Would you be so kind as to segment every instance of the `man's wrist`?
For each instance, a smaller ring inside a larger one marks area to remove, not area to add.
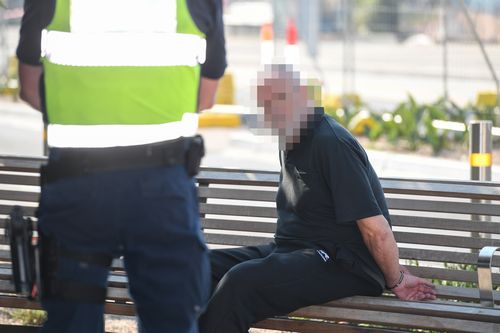
[[[386,289],[391,290],[398,288],[402,283],[404,279],[405,272],[402,270],[401,269],[399,279],[392,285],[387,286],[386,284]]]

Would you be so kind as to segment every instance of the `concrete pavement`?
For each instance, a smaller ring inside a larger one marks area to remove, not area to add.
[[[39,156],[43,154],[43,145],[42,140],[43,126],[41,114],[35,111],[25,104],[12,102],[8,99],[2,98],[0,101],[0,154]]]

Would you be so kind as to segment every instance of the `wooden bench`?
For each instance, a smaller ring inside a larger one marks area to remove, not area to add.
[[[431,302],[399,301],[390,292],[381,297],[352,297],[298,310],[285,317],[271,318],[256,324],[254,327],[306,333],[339,332],[409,332],[416,328],[435,332],[500,333],[500,272],[500,255],[495,255],[493,259],[494,273],[490,274],[488,268],[481,271],[484,301],[493,296],[496,307],[481,305],[476,266],[480,249],[490,246],[485,252],[495,252],[493,247],[500,247],[500,184],[461,181],[413,180],[385,178],[381,180],[391,212],[395,235],[398,242],[402,263],[408,265],[411,271],[422,277],[442,281],[444,285],[438,286],[439,300]],[[254,245],[271,241],[275,228],[276,211],[274,202],[279,176],[276,172],[250,171],[205,168],[197,178],[199,188],[200,212],[206,239],[211,247]],[[0,232],[4,229],[6,216],[15,204],[23,206],[30,215],[34,214],[39,193],[38,167],[45,159],[0,156]],[[109,314],[134,315],[134,309],[126,289],[127,283],[121,260],[115,260],[109,281],[108,298],[105,309]],[[33,309],[40,306],[14,295],[11,281],[10,254],[7,240],[2,235],[0,243],[0,306]],[[492,277],[493,291],[488,286],[488,277]],[[491,259],[486,258],[481,261],[487,267]]]

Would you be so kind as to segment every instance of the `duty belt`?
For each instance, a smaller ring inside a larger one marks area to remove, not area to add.
[[[188,173],[192,176],[197,173],[192,171],[194,162],[196,164],[195,169],[199,168],[199,162],[204,154],[203,141],[200,136],[186,138],[183,137],[175,140],[168,141],[144,145],[120,147],[100,148],[57,148],[52,151],[49,160],[49,164],[42,167],[41,173],[42,177],[42,184],[54,182],[61,179],[81,176],[104,172],[122,171],[154,167],[181,165],[185,165],[188,170]]]

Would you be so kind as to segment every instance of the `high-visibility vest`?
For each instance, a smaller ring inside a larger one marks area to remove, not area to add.
[[[55,14],[51,23],[42,33],[42,60],[44,68],[45,98],[49,124],[48,133],[48,145],[54,147],[105,147],[143,144],[194,135],[197,129],[197,120],[196,116],[201,63],[205,60],[205,36],[197,27],[190,14],[185,0],[56,0]]]

